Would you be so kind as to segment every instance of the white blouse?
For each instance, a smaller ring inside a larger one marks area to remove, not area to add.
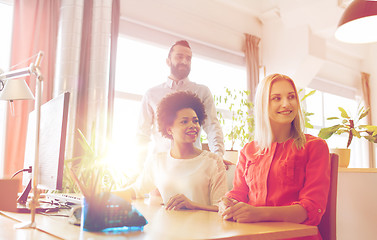
[[[176,159],[170,156],[170,151],[167,153],[157,153],[146,165],[142,173],[132,186],[138,197],[148,193],[157,187],[162,197],[164,204],[166,204],[170,198],[178,194],[183,194],[192,201],[202,204],[209,205],[217,205],[218,200],[227,193],[227,185],[225,167],[222,158],[218,155],[204,150],[201,154],[194,158],[190,159]]]

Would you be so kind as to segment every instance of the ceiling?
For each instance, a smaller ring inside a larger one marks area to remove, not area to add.
[[[242,11],[244,11],[257,17],[263,21],[265,19],[275,15],[282,18],[282,19],[287,25],[307,24],[311,26],[314,32],[330,32],[332,36],[339,19],[344,9],[352,0],[214,0],[222,3]],[[300,18],[300,22],[296,20]]]
[[[362,59],[365,52],[365,45],[358,45],[342,43],[335,39],[334,34],[339,20],[345,8],[353,0],[213,0],[215,1],[236,9],[242,11],[246,12],[258,18],[263,22],[271,18],[280,18],[286,27],[293,28],[302,25],[308,25],[313,34],[326,40],[326,44],[342,50],[348,54]]]

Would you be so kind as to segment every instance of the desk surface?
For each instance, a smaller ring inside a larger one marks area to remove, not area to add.
[[[37,214],[36,219],[37,228],[34,232],[33,237],[27,239],[103,239],[107,237],[114,239],[126,237],[133,240],[144,239],[162,240],[177,239],[277,239],[281,239],[313,235],[317,235],[317,227],[300,224],[281,222],[270,222],[246,224],[224,221],[215,212],[184,210],[186,211],[167,211],[157,202],[150,202],[147,200],[137,200],[132,203],[145,217],[148,223],[142,232],[114,233],[97,233],[84,231],[79,227],[68,223],[67,218],[52,216],[48,216]],[[30,215],[17,213],[3,212],[6,216],[0,214],[1,226],[3,221],[8,225],[0,227],[0,238],[3,239],[10,230],[10,219],[26,222],[30,220]],[[19,236],[16,231],[28,231],[26,230],[14,230],[12,226],[13,236]],[[13,237],[5,239],[25,239],[21,237]]]

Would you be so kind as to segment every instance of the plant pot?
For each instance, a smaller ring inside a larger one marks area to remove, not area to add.
[[[226,150],[224,154],[224,158],[223,156],[224,160],[227,160],[233,162],[231,163],[237,164],[238,158],[238,151],[236,150]]]
[[[135,230],[137,229],[141,229],[148,223],[142,214],[137,210],[127,201],[115,195],[107,193],[101,194],[97,195],[94,197],[88,198],[84,197],[82,203],[81,224],[82,228],[86,231],[101,231],[107,228],[123,228],[122,232],[123,231],[131,230],[133,229],[125,229],[125,227],[131,227]]]
[[[349,164],[350,160],[350,149],[340,148],[336,148],[334,149],[330,149],[330,153],[334,153],[338,154],[339,158],[339,167],[343,168],[347,168]]]
[[[99,231],[105,228],[105,215],[106,205],[105,201],[97,201],[96,199],[92,198],[93,199],[88,199],[84,197],[83,199],[82,208],[81,225],[85,230],[90,231]]]

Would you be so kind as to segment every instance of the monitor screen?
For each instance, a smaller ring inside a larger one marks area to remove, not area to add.
[[[47,102],[41,106],[40,117],[39,158],[39,167],[38,188],[52,190],[61,190],[62,188],[64,161],[68,113],[69,97],[69,92],[66,92]],[[36,114],[34,109],[29,115],[26,144],[25,149],[24,168],[26,169],[34,165],[35,151],[35,133],[36,127],[35,123],[36,119]],[[27,185],[32,177],[32,173],[23,172],[23,185]]]

